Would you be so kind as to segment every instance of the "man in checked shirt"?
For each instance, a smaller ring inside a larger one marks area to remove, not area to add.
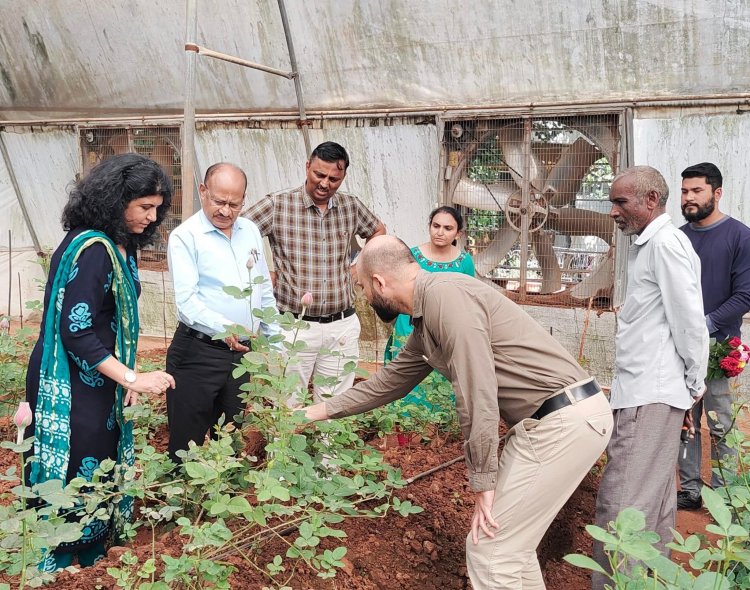
[[[353,307],[354,297],[350,266],[350,244],[355,234],[367,240],[387,232],[383,223],[361,203],[357,197],[337,190],[345,179],[350,157],[342,146],[333,142],[324,142],[315,148],[306,164],[306,179],[304,185],[270,194],[251,206],[243,215],[255,222],[263,236],[269,237],[276,273],[274,291],[280,313],[289,312],[310,324],[310,328],[299,336],[308,346],[298,356],[297,370],[305,387],[313,375],[338,378],[337,386],[314,385],[314,402],[344,391],[353,385],[354,373],[341,374],[347,359],[357,359],[359,355],[358,343],[360,324]],[[313,294],[313,303],[303,311],[301,300],[306,292]]]

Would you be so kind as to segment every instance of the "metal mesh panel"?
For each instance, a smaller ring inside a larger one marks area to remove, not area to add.
[[[148,268],[159,270],[166,269],[166,245],[169,232],[181,222],[182,193],[181,185],[180,136],[179,127],[166,127],[150,126],[146,127],[107,128],[101,127],[80,128],[80,138],[82,158],[82,175],[85,176],[93,166],[107,158],[117,154],[135,152],[150,158],[160,164],[171,178],[173,185],[173,195],[171,209],[166,219],[159,229],[161,239],[155,244],[141,251],[141,262]]]
[[[576,306],[594,298],[600,304],[608,305],[613,283],[613,256],[614,224],[609,217],[608,190],[613,174],[619,167],[619,115],[584,115],[586,116],[492,119],[446,122],[444,148],[448,157],[443,200],[462,207],[466,214],[468,246],[474,257],[478,273],[526,299],[532,294],[535,302]]]

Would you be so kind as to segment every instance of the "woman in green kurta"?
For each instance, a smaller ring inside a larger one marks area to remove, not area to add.
[[[419,265],[428,272],[455,272],[474,276],[475,270],[471,255],[457,247],[457,240],[463,229],[463,218],[455,208],[448,206],[441,206],[430,213],[428,226],[430,241],[410,249]],[[383,359],[386,364],[394,358],[412,331],[411,316],[401,314],[396,318],[393,331],[388,341]],[[422,390],[419,386],[404,398],[402,403],[422,405],[431,407]],[[432,375],[438,376],[437,372]]]

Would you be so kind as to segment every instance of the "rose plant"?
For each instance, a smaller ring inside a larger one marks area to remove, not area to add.
[[[405,484],[399,472],[383,462],[381,455],[362,441],[351,419],[322,423],[315,432],[307,429],[301,414],[286,402],[303,389],[297,374],[287,369],[305,347],[303,340],[306,323],[288,314],[281,316],[271,309],[253,310],[254,317],[265,323],[277,323],[294,337],[290,343],[280,335],[268,337],[239,326],[229,326],[217,339],[232,334],[252,340],[252,350],[244,355],[234,375],[248,375],[248,382],[243,386],[249,410],[237,418],[241,428],[220,424],[211,440],[201,446],[192,444],[187,451],[181,451],[182,468],[175,468],[165,454],[159,453],[145,440],[139,441],[139,460],[124,480],[123,492],[141,499],[138,519],[130,531],[146,525],[155,539],[157,527],[172,527],[181,540],[182,554],[157,555],[155,549],[145,562],[129,551],[120,558],[120,565],[107,570],[121,588],[229,588],[229,578],[234,568],[229,561],[238,557],[266,577],[269,587],[286,588],[301,563],[323,578],[333,577],[343,565],[345,532],[339,526],[346,518],[381,517],[392,509],[405,516],[422,510],[407,501],[401,501],[392,494]],[[249,456],[243,451],[243,433],[258,431],[266,441],[262,456]],[[261,559],[261,549],[270,543],[279,548],[269,559]],[[225,289],[236,297],[248,297],[250,289]],[[138,421],[141,410],[135,408],[129,414]],[[306,293],[302,306],[306,307],[312,302]],[[137,431],[147,434],[151,428],[141,426]],[[353,361],[341,358],[344,368]],[[151,419],[149,410],[142,416]]]
[[[220,423],[211,440],[181,452],[183,463],[179,468],[149,442],[152,434],[164,422],[163,405],[154,399],[126,409],[126,418],[135,422],[137,461],[131,468],[103,460],[89,482],[77,477],[65,487],[56,481],[29,488],[23,480],[24,469],[10,468],[0,478],[17,482],[7,502],[0,507],[0,571],[20,580],[19,587],[35,587],[54,579],[39,566],[60,543],[77,540],[88,522],[95,518],[106,518],[103,506],[113,506],[125,495],[136,499],[135,521],[126,525],[122,542],[132,541],[142,527],[150,532],[151,546],[148,556],[130,549],[121,554],[118,565],[107,568],[117,587],[151,590],[166,588],[229,588],[237,557],[264,575],[269,588],[286,588],[302,564],[324,578],[333,577],[344,564],[346,535],[339,525],[347,518],[381,518],[393,509],[404,517],[422,510],[393,494],[406,483],[399,472],[385,463],[379,453],[361,440],[355,419],[325,422],[310,430],[299,413],[284,402],[301,387],[298,377],[286,368],[305,347],[303,340],[306,323],[288,314],[281,316],[271,309],[253,310],[254,318],[267,323],[276,322],[299,337],[288,343],[281,335],[269,338],[237,326],[227,327],[228,333],[252,338],[252,351],[246,354],[234,373],[247,375],[246,392],[248,411],[238,418],[241,427]],[[243,435],[250,430],[260,431],[267,443],[258,457],[245,453]],[[160,552],[156,538],[165,535],[175,536],[179,551]],[[22,455],[32,447],[32,437],[20,442],[6,441],[1,445]],[[23,404],[14,419],[19,431],[29,425],[30,415]],[[353,371],[354,361],[342,357],[342,367]],[[262,547],[275,547],[270,557],[263,557]],[[249,296],[250,288],[235,292],[235,296]]]

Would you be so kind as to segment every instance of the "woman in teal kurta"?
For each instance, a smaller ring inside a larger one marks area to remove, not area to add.
[[[457,240],[463,229],[463,218],[454,207],[442,206],[431,212],[428,225],[430,241],[410,249],[419,265],[428,272],[455,272],[474,276],[475,270],[471,255],[457,247]],[[396,318],[393,331],[388,341],[383,359],[386,364],[394,358],[412,331],[411,316],[401,314]],[[430,406],[419,386],[403,399],[403,403]]]

